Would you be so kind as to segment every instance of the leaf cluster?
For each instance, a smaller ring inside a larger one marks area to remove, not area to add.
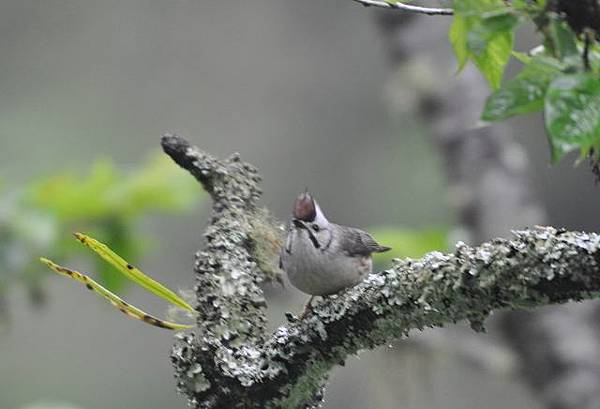
[[[582,156],[593,155],[596,159],[600,151],[600,57],[599,46],[600,6],[596,0],[570,0],[566,1],[550,0],[454,0],[453,5],[455,16],[450,31],[450,40],[461,68],[471,59],[490,83],[493,92],[486,102],[482,115],[483,121],[499,121],[513,116],[543,111],[553,162],[557,161],[570,151],[579,151]],[[534,25],[543,43],[527,53],[513,51],[515,34],[519,27],[527,24]],[[512,55],[523,64],[516,77],[503,82],[503,73]]]
[[[142,216],[158,212],[180,212],[190,209],[203,194],[195,180],[179,170],[167,157],[157,154],[149,157],[145,162],[130,170],[119,170],[111,161],[100,159],[91,164],[88,169],[67,170],[35,179],[20,188],[0,186],[0,302],[10,288],[17,283],[25,285],[33,302],[41,302],[45,297],[42,278],[47,275],[47,270],[36,261],[39,254],[51,254],[57,258],[66,259],[74,257],[78,248],[70,238],[73,231],[86,229],[128,259],[136,261],[143,251],[144,243],[139,234],[139,221]],[[93,267],[103,285],[114,292],[122,289],[126,282],[125,278],[97,259]]]

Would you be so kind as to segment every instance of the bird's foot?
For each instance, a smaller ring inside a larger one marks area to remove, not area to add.
[[[312,313],[312,302],[314,298],[312,295],[304,307],[303,311],[300,315],[298,319],[301,320],[305,318],[311,311]]]

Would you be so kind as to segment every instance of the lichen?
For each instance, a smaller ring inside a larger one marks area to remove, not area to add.
[[[279,255],[283,242],[285,231],[283,224],[277,220],[264,208],[259,208],[250,216],[250,226],[251,252],[260,270],[269,281],[276,281],[283,286],[282,272],[279,266]]]
[[[308,370],[298,378],[296,383],[286,386],[285,398],[274,400],[268,407],[275,409],[296,409],[301,408],[306,405],[307,396],[311,397],[322,388],[327,380],[329,371],[332,367],[326,363],[319,360],[314,360],[307,363]]]

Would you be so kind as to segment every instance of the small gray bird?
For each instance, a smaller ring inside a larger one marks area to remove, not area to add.
[[[317,203],[308,192],[303,192],[295,201],[292,219],[288,225],[287,237],[280,256],[280,267],[286,272],[291,283],[302,292],[315,296],[324,296],[334,294],[358,284],[372,271],[372,253],[389,251],[390,247],[382,246],[376,242],[370,234],[360,229],[338,225],[328,221]]]

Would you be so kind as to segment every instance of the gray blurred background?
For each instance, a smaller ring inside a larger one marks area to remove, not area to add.
[[[347,0],[237,0],[105,1],[77,0],[0,0],[0,178],[14,187],[42,174],[83,167],[98,157],[113,158],[121,168],[135,167],[147,153],[158,149],[160,133],[176,130],[201,148],[222,157],[236,151],[246,160],[258,166],[264,178],[264,203],[280,219],[287,218],[294,196],[308,186],[334,221],[364,227],[388,225],[412,228],[451,227],[460,222],[448,184],[442,153],[435,143],[430,124],[412,113],[416,81],[433,97],[457,79],[444,32],[449,22],[443,18],[420,18],[397,41],[408,43],[406,55],[394,54],[384,16]],[[41,310],[32,308],[23,289],[15,286],[9,298],[12,322],[0,332],[0,409],[20,409],[39,402],[67,402],[83,409],[173,409],[186,407],[185,399],[177,395],[168,356],[173,334],[122,317],[103,302],[66,280],[50,276],[43,282],[49,298]],[[373,352],[365,352],[333,372],[325,408],[447,408],[540,408],[544,405],[519,374],[519,358],[504,345],[496,348],[494,331],[465,341],[459,329],[435,341],[438,331]],[[599,230],[598,191],[586,166],[573,167],[571,159],[551,168],[540,116],[512,120],[504,130],[525,147],[529,164],[528,185],[544,210],[546,223],[573,229]],[[207,213],[206,202],[192,213],[146,218],[142,232],[156,244],[141,262],[142,268],[175,289],[193,286],[193,254],[199,246]],[[283,321],[284,310],[298,311],[306,298],[293,289],[268,288],[274,307],[271,311],[273,327]],[[132,289],[125,298],[158,314],[166,307],[141,291]],[[533,43],[526,29],[520,42],[522,49]],[[464,123],[465,128],[476,126],[476,111],[472,123]],[[504,225],[504,231],[523,225]],[[399,60],[408,64],[398,71]]]

